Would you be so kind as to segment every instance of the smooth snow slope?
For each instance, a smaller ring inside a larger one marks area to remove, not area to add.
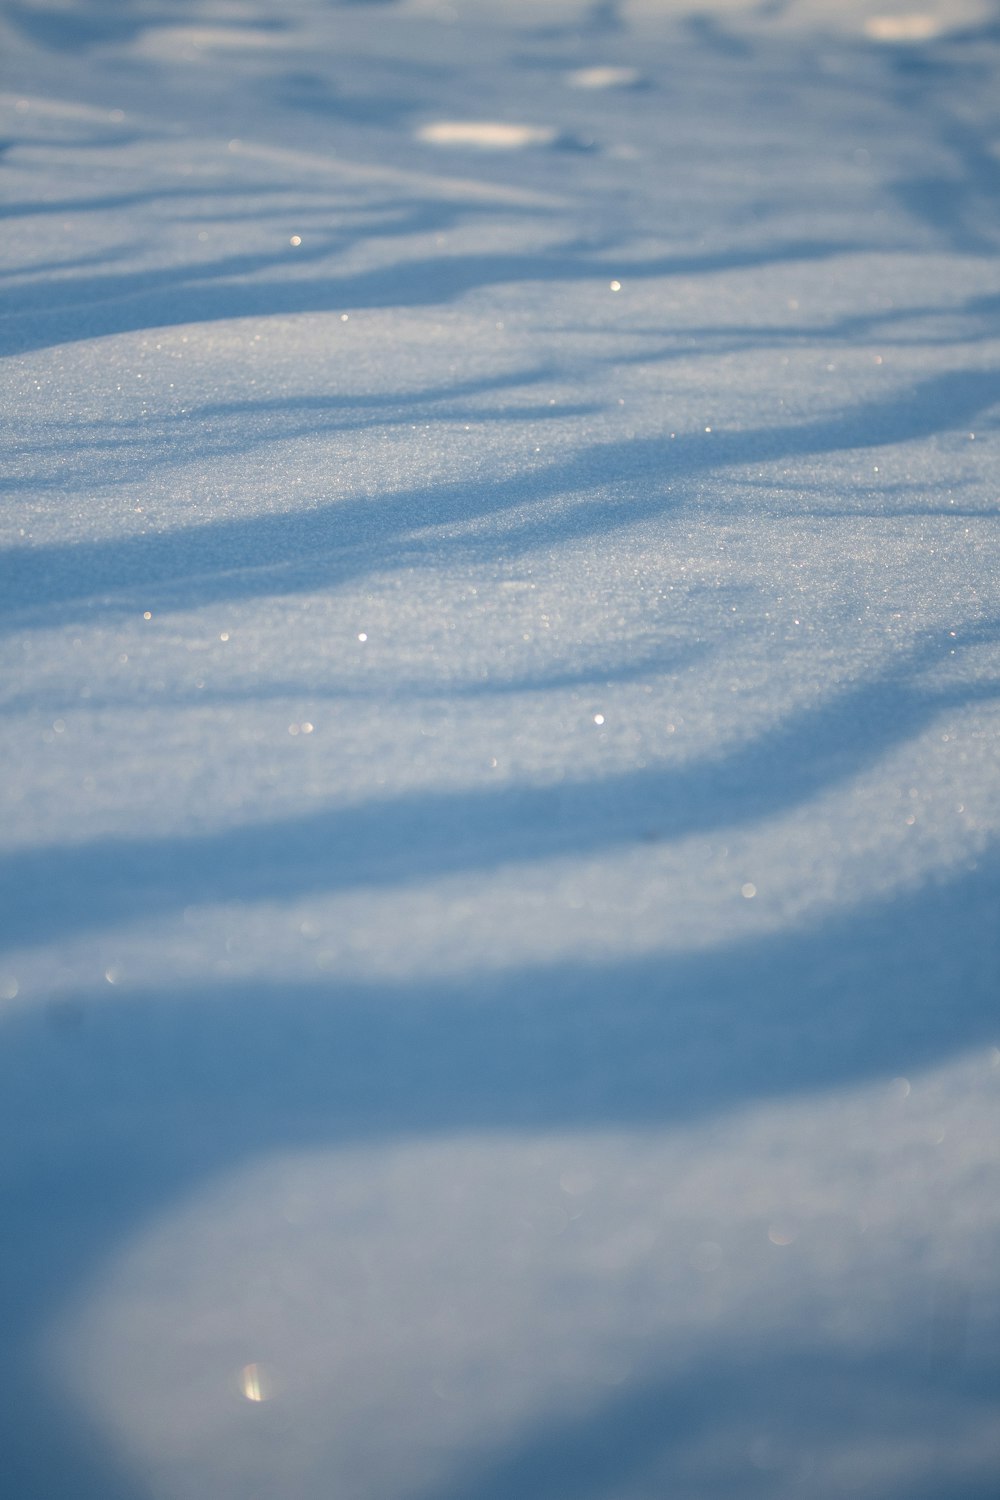
[[[15,1500],[988,1500],[1000,1491],[1000,705],[1000,5],[972,0],[635,1],[5,0],[0,5],[3,760],[0,1099],[3,1229],[0,1488]]]

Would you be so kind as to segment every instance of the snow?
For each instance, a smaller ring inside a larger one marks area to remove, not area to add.
[[[5,426],[0,582],[3,808],[0,824],[0,1153],[5,1229],[0,1450],[17,1500],[320,1500],[507,1500],[786,1500],[981,1500],[999,1487],[1000,1035],[998,413],[1000,409],[1000,10],[982,0],[788,0],[325,3],[321,0],[4,0],[0,5],[0,377]]]

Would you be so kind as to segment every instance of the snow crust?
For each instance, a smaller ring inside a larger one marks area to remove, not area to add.
[[[542,1],[3,0],[0,4],[0,380],[5,426],[0,566],[3,815],[0,821],[0,1161],[5,1227],[0,1453],[17,1500],[326,1500],[751,1500],[982,1500],[1000,1487],[1000,1180],[999,760],[1000,8],[989,2]]]

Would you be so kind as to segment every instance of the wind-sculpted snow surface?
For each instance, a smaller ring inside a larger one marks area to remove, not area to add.
[[[0,564],[4,776],[0,852],[0,1138],[3,1493],[21,1500],[753,1500],[992,1500],[1000,1489],[1000,756],[1000,86],[1000,9],[985,0],[622,0],[394,0],[0,0],[0,377],[5,425]]]

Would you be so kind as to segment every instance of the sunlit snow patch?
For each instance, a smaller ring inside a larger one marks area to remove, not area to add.
[[[640,76],[636,68],[625,66],[594,66],[574,70],[566,75],[566,83],[572,88],[594,90],[631,87],[638,83]]]
[[[896,16],[874,16],[865,20],[864,29],[867,36],[874,40],[884,42],[916,42],[929,40],[940,34],[943,28],[941,23],[936,17],[925,14],[905,14]]]
[[[556,130],[549,127],[491,121],[436,121],[422,126],[417,132],[418,139],[430,144],[446,146],[467,146],[490,150],[507,150],[552,144],[557,138]]]

